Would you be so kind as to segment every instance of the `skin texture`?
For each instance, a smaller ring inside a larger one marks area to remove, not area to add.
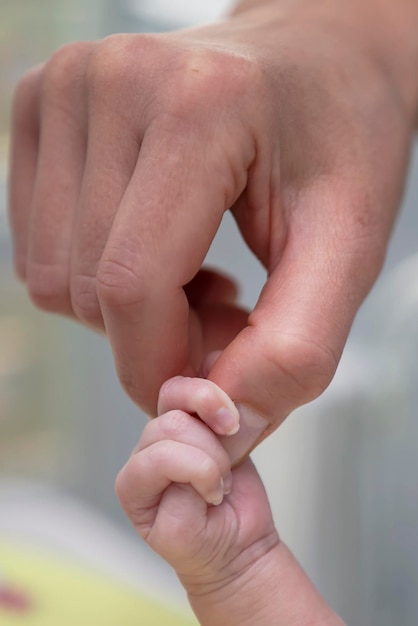
[[[274,525],[268,500],[262,483],[250,458],[232,470],[229,457],[215,433],[219,431],[218,413],[231,410],[231,401],[221,389],[208,380],[177,377],[165,383],[160,393],[159,407],[165,411],[147,425],[138,444],[116,480],[116,490],[122,506],[140,536],[157,552],[173,566],[187,593],[201,626],[272,626],[342,625],[342,621],[322,599],[291,554],[280,540]]]
[[[309,0],[244,1],[228,19],[209,26],[161,35],[115,35],[98,42],[76,43],[58,50],[49,61],[31,71],[18,85],[14,102],[10,167],[10,213],[16,270],[38,307],[69,316],[106,333],[112,345],[117,373],[128,395],[151,416],[156,416],[158,390],[163,382],[174,375],[193,376],[203,369],[241,408],[241,438],[232,455],[237,462],[296,407],[317,397],[332,379],[355,314],[381,268],[403,187],[418,102],[418,9],[415,2],[403,0],[400,5],[381,0],[313,3]],[[247,245],[266,267],[267,279],[256,307],[249,315],[234,304],[236,290],[231,280],[201,267],[225,211],[231,209]],[[246,425],[261,416],[255,429]]]

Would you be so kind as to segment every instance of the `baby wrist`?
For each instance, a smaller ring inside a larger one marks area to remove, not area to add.
[[[222,575],[218,579],[217,585],[213,580],[212,587],[199,586],[197,582],[187,590],[190,603],[199,621],[202,626],[308,626],[344,626],[344,622],[327,604],[312,584],[293,556],[283,543],[277,541],[270,550],[262,555],[236,577],[222,580]]]

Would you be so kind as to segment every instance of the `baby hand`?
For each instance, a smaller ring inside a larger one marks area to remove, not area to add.
[[[138,532],[152,548],[173,566],[186,589],[196,591],[196,585],[204,592],[233,580],[278,543],[269,505],[261,480],[249,459],[239,466],[231,469],[230,460],[216,434],[236,433],[238,426],[238,413],[232,401],[218,386],[208,380],[177,377],[164,383],[159,396],[159,416],[148,423],[137,446],[116,480],[116,491],[123,508]]]

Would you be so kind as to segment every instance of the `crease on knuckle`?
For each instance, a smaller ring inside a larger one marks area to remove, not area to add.
[[[267,357],[275,368],[279,370],[279,374],[284,376],[289,382],[289,392],[299,400],[298,404],[306,403],[318,397],[328,386],[334,374],[338,363],[338,359],[330,348],[317,342],[312,338],[297,334],[280,334],[279,344],[272,342],[276,349],[274,353],[269,352]]]
[[[52,312],[61,310],[63,304],[67,303],[69,296],[67,275],[65,267],[53,265],[37,263],[30,263],[27,269],[26,276],[27,287],[29,295],[34,304],[39,308],[46,311]]]
[[[144,282],[128,263],[115,257],[102,260],[99,266],[97,274],[97,293],[99,301],[104,303],[108,306],[127,306],[140,303],[144,298]]]

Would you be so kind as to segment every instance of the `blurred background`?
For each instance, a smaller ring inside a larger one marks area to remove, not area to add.
[[[74,40],[98,38],[114,32],[165,30],[215,19],[232,3],[225,0],[89,0],[1,0],[0,19],[0,581],[2,577],[1,539],[51,547],[84,567],[103,572],[154,599],[163,594],[168,604],[183,612],[186,601],[172,573],[139,543],[121,513],[112,489],[115,477],[138,438],[146,419],[120,390],[107,342],[69,321],[36,311],[12,274],[6,210],[6,178],[10,104],[14,86],[25,70],[46,58],[60,45]],[[418,622],[418,422],[417,417],[418,277],[418,152],[415,148],[406,194],[384,271],[357,318],[336,377],[322,398],[296,412],[253,456],[265,480],[279,531],[323,594],[349,624],[415,626]],[[242,303],[253,307],[265,276],[262,269],[243,244],[228,214],[208,256],[209,262],[236,276],[242,284]]]

